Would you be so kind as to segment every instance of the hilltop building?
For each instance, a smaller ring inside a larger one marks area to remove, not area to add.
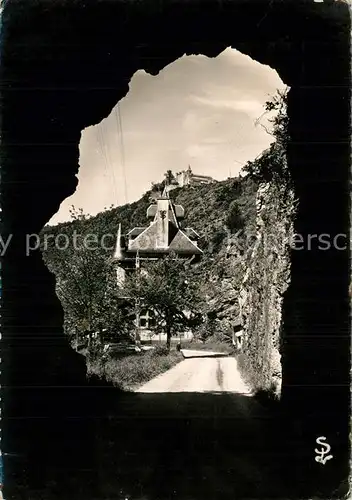
[[[197,186],[205,184],[210,184],[216,182],[212,177],[198,174],[194,174],[190,166],[189,166],[187,170],[184,170],[180,172],[176,173],[175,178],[177,183],[179,187],[187,186],[188,185],[193,186]]]
[[[173,252],[180,258],[198,262],[203,252],[198,246],[199,235],[193,228],[181,228],[181,222],[184,218],[184,208],[180,205],[175,205],[168,196],[167,188],[163,193],[155,198],[155,202],[151,204],[147,210],[147,218],[150,222],[148,226],[132,228],[127,234],[122,235],[120,223],[118,230],[115,252],[113,257],[116,264],[117,279],[120,284],[124,282],[126,274],[134,272],[140,266],[142,262],[156,260]],[[140,317],[140,330],[152,328],[153,324],[153,314],[149,311],[142,311]]]
[[[173,174],[169,169],[165,175],[164,184],[164,194],[169,192],[174,189],[186,186],[199,186],[218,182],[210,176],[203,175],[199,174],[194,174],[190,166],[189,166],[187,170],[180,171],[175,174]],[[152,183],[152,191],[154,190],[156,185]]]

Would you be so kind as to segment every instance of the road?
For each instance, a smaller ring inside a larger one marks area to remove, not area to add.
[[[279,448],[280,438],[271,414],[253,398],[238,372],[236,360],[230,357],[188,358],[167,372],[139,388],[137,392],[122,395],[119,399],[115,414],[109,421],[102,424],[99,433],[106,436],[99,476],[102,498],[137,500],[214,500],[287,498],[287,487],[283,484],[282,466],[285,458]]]
[[[236,358],[230,357],[216,356],[217,353],[205,353],[204,351],[199,354],[200,357],[194,357],[186,359],[165,373],[161,375],[139,388],[136,392],[149,393],[155,393],[210,392],[229,392],[250,395],[250,388],[246,386],[238,370]],[[198,356],[197,351],[192,351],[192,356]],[[212,357],[203,357],[206,354]],[[189,354],[185,350],[185,355]]]
[[[277,419],[253,397],[240,376],[235,359],[231,357],[205,355],[192,352],[192,357],[184,360],[167,372],[139,388],[138,392],[122,392],[113,387],[105,391],[97,386],[100,403],[107,409],[102,416],[98,407],[91,406],[89,421],[97,441],[91,440],[94,451],[95,463],[80,469],[71,457],[72,450],[67,440],[67,453],[59,462],[55,472],[48,470],[55,477],[54,496],[41,492],[32,495],[30,499],[101,500],[239,500],[301,498],[289,495],[288,483],[296,484],[300,479],[290,461],[291,457],[284,442]],[[76,431],[80,433],[83,423],[80,418],[72,418]],[[28,497],[24,486],[19,495],[11,498],[18,500]],[[43,459],[37,474],[47,465]],[[52,437],[56,437],[57,429],[53,428]],[[64,433],[58,436],[64,442]],[[47,446],[53,447],[52,439]],[[57,442],[56,447],[63,446]],[[87,453],[83,447],[82,454]]]

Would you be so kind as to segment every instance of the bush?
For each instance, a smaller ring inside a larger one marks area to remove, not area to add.
[[[154,350],[151,351],[152,358],[153,357],[158,356],[167,356],[169,355],[169,351],[166,346],[161,345],[157,345]]]
[[[234,353],[234,347],[230,344],[218,339],[214,338],[209,338],[211,339],[206,340],[202,347],[201,346],[201,350],[213,351],[218,352],[231,354]]]
[[[211,351],[230,354],[230,355],[235,353],[235,349],[233,345],[225,342],[214,335],[205,340],[199,339],[197,337],[191,340],[186,342],[182,342],[182,349],[191,349],[205,351]]]
[[[260,389],[255,392],[254,397],[260,403],[264,406],[272,409],[276,407],[279,401],[279,397],[277,395],[275,390],[275,386],[272,386],[266,389]]]
[[[230,205],[228,210],[228,214],[225,222],[231,233],[234,233],[244,228],[245,226],[245,222],[238,203],[235,199]]]
[[[257,372],[253,369],[246,355],[241,352],[236,355],[238,368],[245,382],[255,391],[262,389],[262,385]]]
[[[210,250],[211,252],[215,252],[219,250],[220,246],[223,242],[227,235],[227,232],[222,228],[218,228],[214,233],[211,238],[210,243]]]
[[[264,381],[265,379],[262,374],[258,373],[258,371],[254,370],[247,356],[242,353],[238,353],[236,356],[238,368],[244,380],[253,390],[255,399],[264,406],[271,408],[275,408],[280,399],[277,393],[274,383]]]

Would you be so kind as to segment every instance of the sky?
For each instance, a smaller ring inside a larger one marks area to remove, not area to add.
[[[277,90],[286,88],[275,70],[256,61],[234,49],[229,48],[214,58],[198,55],[184,56],[167,66],[154,77],[141,69],[134,74],[129,85],[129,92],[100,124],[84,129],[81,135],[78,185],[74,194],[63,201],[59,210],[48,223],[53,224],[70,220],[69,208],[73,205],[94,216],[111,205],[118,206],[138,200],[150,187],[152,182],[161,182],[166,171],[178,172],[191,166],[194,173],[209,175],[218,180],[237,175],[246,162],[255,158],[274,140],[256,120],[264,113],[264,104]],[[265,115],[259,122],[266,127],[269,115]]]

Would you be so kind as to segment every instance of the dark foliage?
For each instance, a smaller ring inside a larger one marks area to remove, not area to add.
[[[272,130],[268,130],[264,127],[267,132],[274,137],[274,141],[267,150],[266,150],[257,158],[253,161],[248,162],[243,169],[255,182],[273,182],[277,183],[284,182],[289,185],[290,179],[286,158],[286,153],[289,142],[287,106],[287,91],[282,91],[278,90],[275,96],[265,104],[265,113],[275,112],[275,116],[268,121],[272,124]],[[258,118],[257,123],[260,123]]]
[[[245,226],[245,221],[242,215],[242,213],[239,204],[237,200],[234,200],[230,205],[229,207],[228,214],[226,218],[226,224],[229,229],[231,233],[233,233],[244,228]]]

